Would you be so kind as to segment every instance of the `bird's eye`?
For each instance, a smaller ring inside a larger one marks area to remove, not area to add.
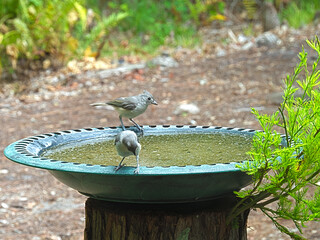
[[[148,100],[151,100],[151,97],[148,97]]]

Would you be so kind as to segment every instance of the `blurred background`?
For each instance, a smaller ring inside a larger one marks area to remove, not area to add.
[[[29,76],[27,69],[35,70],[56,69],[67,64],[72,60],[78,60],[87,58],[102,59],[107,58],[113,63],[117,61],[126,61],[129,56],[133,56],[144,59],[157,54],[165,48],[187,48],[202,47],[206,40],[201,33],[205,29],[220,29],[225,26],[236,25],[241,29],[244,38],[258,35],[262,32],[270,30],[283,24],[294,29],[298,29],[318,21],[320,16],[320,3],[316,0],[194,0],[157,1],[112,0],[67,0],[62,2],[57,0],[1,0],[0,25],[1,82],[12,80],[26,80]],[[230,39],[225,38],[220,40],[227,44]],[[14,89],[18,91],[23,89]]]
[[[137,95],[145,89],[152,93],[159,105],[149,107],[145,113],[137,118],[137,123],[147,125],[164,124],[213,125],[260,129],[259,124],[251,113],[251,106],[264,113],[270,113],[277,109],[282,99],[283,80],[299,62],[298,55],[303,44],[309,52],[309,64],[314,60],[316,55],[304,42],[320,33],[320,1],[312,0],[138,0],[0,0],[0,149],[2,153],[7,145],[22,138],[43,133],[80,128],[114,126],[119,126],[118,114],[110,109],[94,109],[90,103],[110,100],[122,96]],[[82,239],[84,224],[84,207],[85,197],[58,182],[46,171],[22,166],[9,161],[1,153],[0,160],[0,239]],[[252,211],[249,218],[248,239],[289,239],[276,231],[274,226],[261,213]],[[308,239],[320,239],[319,223],[310,223],[304,232]],[[125,125],[131,124],[125,120]]]

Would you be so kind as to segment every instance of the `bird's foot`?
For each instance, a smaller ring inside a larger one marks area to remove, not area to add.
[[[143,136],[144,135],[144,131],[143,128],[138,125],[136,125],[136,126],[138,130],[140,135]]]
[[[137,167],[134,171],[135,174],[139,174],[139,167]]]
[[[138,133],[138,137],[139,136],[143,137],[144,136],[144,132],[143,129],[140,129]]]
[[[126,165],[124,164],[119,164],[116,168],[115,166],[115,170],[116,172],[124,166]]]

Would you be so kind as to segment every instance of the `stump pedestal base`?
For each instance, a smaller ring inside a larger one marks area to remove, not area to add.
[[[84,240],[101,240],[105,239],[124,240],[202,240],[210,239],[215,240],[247,240],[247,234],[246,229],[249,211],[240,216],[232,224],[226,225],[226,219],[230,210],[237,201],[233,196],[224,198],[208,202],[197,203],[165,204],[144,204],[116,203],[87,198],[85,211],[86,217],[86,223],[84,235]]]

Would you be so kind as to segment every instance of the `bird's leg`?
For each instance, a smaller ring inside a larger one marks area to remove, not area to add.
[[[134,171],[135,174],[138,174],[139,172],[140,165],[139,164],[139,155],[136,156],[137,163],[137,167]]]
[[[125,165],[122,165],[122,163],[125,158],[126,157],[123,157],[119,164],[115,169],[115,171],[117,171]]]
[[[143,129],[131,118],[128,119],[139,129],[139,131],[143,132]]]
[[[120,119],[121,126],[124,132],[125,128],[122,120],[122,116],[119,116],[119,121]]]

